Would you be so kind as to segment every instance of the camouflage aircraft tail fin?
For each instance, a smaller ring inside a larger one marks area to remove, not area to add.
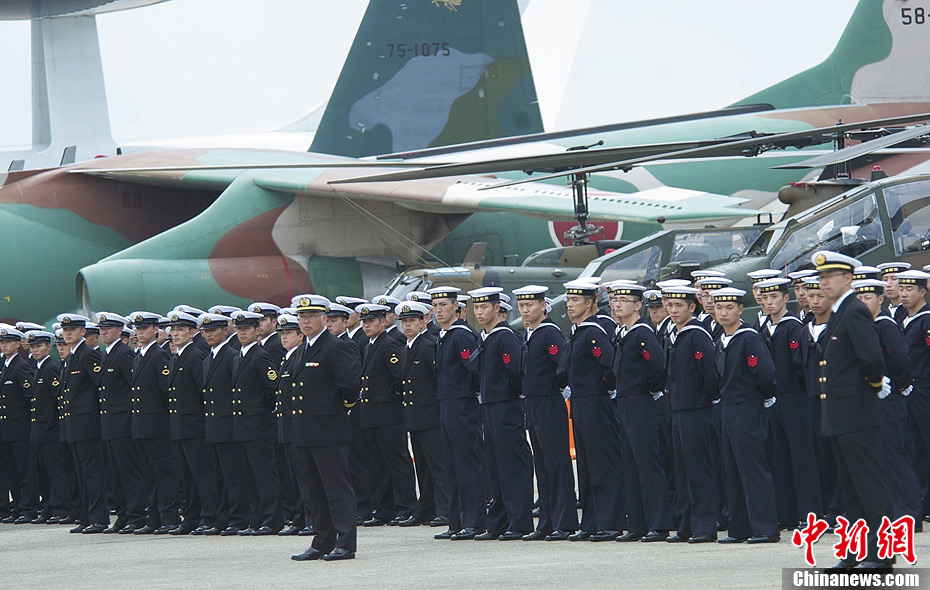
[[[371,0],[309,151],[357,157],[539,132],[543,131],[517,0]]]
[[[924,102],[930,101],[930,33],[930,6],[924,7],[902,0],[860,0],[845,30],[831,55],[822,63],[744,99],[735,104],[769,103],[778,108],[790,108],[846,104]]]

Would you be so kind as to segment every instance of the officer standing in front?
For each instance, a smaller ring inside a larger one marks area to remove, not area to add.
[[[30,391],[33,374],[30,365],[20,354],[21,344],[25,334],[14,328],[2,328],[0,332],[0,352],[3,358],[2,376],[0,376],[0,418],[3,422],[0,428],[0,462],[7,472],[13,504],[11,516],[16,516],[13,522],[17,524],[27,523],[37,518],[39,489],[38,475],[34,453],[29,444],[30,433],[31,397]]]
[[[574,474],[569,448],[568,411],[556,381],[556,372],[562,357],[566,352],[566,341],[559,327],[546,316],[545,286],[529,285],[513,291],[525,328],[524,342],[521,355],[522,387],[526,409],[527,425],[532,446],[539,505],[539,517],[535,531],[522,538],[527,541],[544,539],[550,541],[565,540],[578,529]]]
[[[846,516],[851,523],[863,517],[869,528],[866,559],[858,565],[862,568],[891,568],[891,561],[878,558],[877,533],[883,516],[890,516],[892,507],[880,460],[880,415],[878,394],[883,390],[883,355],[877,331],[867,307],[856,298],[851,287],[853,270],[862,264],[849,256],[829,251],[818,251],[811,258],[816,267],[822,292],[832,304],[832,313],[823,336],[824,344],[819,363],[822,408],[821,435],[829,438],[836,462],[838,481],[846,508]],[[831,570],[845,570],[857,566],[856,559],[852,556],[837,563]]]
[[[356,503],[348,467],[348,447],[351,434],[346,408],[357,403],[360,386],[361,369],[359,355],[351,343],[339,339],[326,329],[325,315],[330,303],[325,297],[314,295],[297,296],[296,307],[301,330],[307,339],[293,375],[292,445],[299,450],[306,466],[307,488],[310,503],[309,510],[315,535],[310,547],[301,554],[292,555],[292,559],[301,561],[321,559],[327,561],[354,559],[357,548]]]

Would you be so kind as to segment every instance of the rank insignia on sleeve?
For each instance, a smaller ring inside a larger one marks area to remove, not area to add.
[[[509,354],[505,353],[503,354],[502,355],[502,361],[505,365],[509,364],[511,360],[511,356]]]
[[[703,357],[704,356],[702,351],[695,351],[694,356],[695,359],[697,360],[701,360]]]
[[[596,346],[593,346],[591,350],[592,355],[596,358],[598,358],[602,355],[602,351],[600,347]]]
[[[400,361],[399,360],[397,356],[391,356],[389,360],[389,361],[391,364],[395,364]]]
[[[756,367],[758,363],[758,357],[753,355],[751,355],[747,357],[747,365],[750,367]]]
[[[463,360],[467,360],[470,358],[471,352],[471,351],[467,349],[463,349],[460,353],[460,355]]]
[[[799,346],[799,342],[798,340],[794,340],[789,342],[789,347],[793,350],[797,349]]]
[[[644,359],[644,360],[649,361],[651,357],[649,350],[644,348],[642,351],[642,355]]]
[[[273,369],[269,369],[267,373],[267,376],[269,380],[273,381],[277,379],[277,374],[275,370]]]
[[[558,354],[559,349],[557,344],[552,344],[548,346],[548,351],[550,355],[554,355]]]

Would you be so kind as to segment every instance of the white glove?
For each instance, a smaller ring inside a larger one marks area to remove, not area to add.
[[[617,390],[609,390],[608,393],[611,400],[615,399],[617,396]]]
[[[883,377],[881,389],[877,394],[880,399],[885,399],[891,392],[891,385],[889,376]]]
[[[773,396],[773,397],[765,399],[764,402],[764,408],[769,408],[773,406],[776,402],[777,398]]]
[[[567,400],[571,397],[571,391],[570,387],[567,386],[563,389],[562,394],[563,398]]]
[[[903,396],[908,396],[912,393],[913,387],[913,385],[909,385],[906,389],[900,390],[899,393]]]
[[[714,404],[715,405],[720,403],[721,399],[722,398],[717,398],[719,399],[712,400],[712,404]]]
[[[650,392],[654,400],[657,401],[662,397],[664,396],[664,392],[658,391],[660,392]]]

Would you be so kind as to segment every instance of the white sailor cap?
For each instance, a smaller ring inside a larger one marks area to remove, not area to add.
[[[45,326],[43,325],[31,322],[20,321],[16,323],[14,327],[24,333],[26,333],[37,330],[45,330]]]
[[[198,324],[201,328],[206,330],[225,327],[229,325],[229,317],[219,314],[205,313],[198,316]]]
[[[331,304],[330,300],[324,296],[313,294],[305,294],[296,296],[292,299],[291,304],[297,313],[304,312],[326,312],[329,308]]]
[[[898,285],[916,285],[920,287],[927,287],[927,280],[930,279],[930,275],[926,272],[918,270],[909,270],[898,273]]]
[[[492,302],[500,302],[500,296],[503,290],[501,287],[484,287],[468,291],[468,293],[473,303]]]
[[[198,317],[206,312],[205,311],[195,307],[189,305],[183,304],[175,306],[174,310],[180,311],[195,317]]]
[[[703,278],[718,277],[718,278],[726,276],[724,272],[716,270],[706,269],[700,269],[691,272],[691,277],[695,280],[699,280]]]
[[[814,290],[820,291],[820,286],[819,277],[815,275],[814,276],[804,277],[803,280],[805,288],[809,291]]]
[[[648,307],[654,307],[662,305],[662,294],[660,290],[652,289],[654,290],[648,290],[643,293],[643,298],[644,304]]]
[[[281,315],[287,315],[296,316],[296,311],[294,307],[283,307],[285,308],[281,308]]]
[[[545,300],[545,294],[548,290],[548,286],[532,285],[529,285],[516,289],[512,292],[514,296],[518,301],[523,300],[532,300],[536,299],[541,300]]]
[[[57,320],[63,328],[76,327],[84,327],[86,323],[90,322],[90,319],[83,315],[72,313],[65,313],[57,316]]]
[[[792,280],[787,278],[769,278],[755,283],[754,286],[759,288],[760,293],[781,292],[787,293],[792,282]]]
[[[864,279],[854,280],[851,284],[851,286],[857,294],[860,293],[873,293],[884,294],[886,283],[879,279],[870,278],[868,279]]]
[[[864,265],[855,268],[853,271],[853,280],[855,281],[867,279],[877,279],[881,276],[881,272],[877,267]]]
[[[696,288],[684,286],[672,286],[667,288],[663,288],[662,291],[663,299],[681,299],[693,302],[696,302],[696,298],[698,291]]]
[[[724,288],[733,284],[732,280],[722,276],[716,276],[712,277],[704,278],[697,281],[699,288],[705,291],[713,291]]]
[[[336,297],[334,301],[339,304],[348,307],[353,310],[359,305],[370,302],[366,299],[356,297],[346,296],[341,295]]]
[[[277,317],[276,322],[278,331],[289,330],[300,330],[299,320],[294,314],[282,314]]]
[[[645,286],[629,282],[621,281],[609,283],[606,286],[608,290],[611,294],[624,295],[630,295],[642,299],[643,295],[647,289]]]
[[[97,324],[101,327],[124,327],[130,321],[122,315],[110,312],[103,311],[96,314]]]
[[[264,316],[260,313],[241,310],[242,311],[235,312],[232,316],[235,328],[244,327],[257,327]]]
[[[513,308],[509,303],[501,301],[499,305],[500,305],[500,308],[501,312],[505,312],[507,313],[512,312]]]
[[[274,318],[280,313],[280,307],[273,304],[262,302],[254,302],[248,306],[247,311]]]
[[[394,306],[400,303],[400,300],[394,297],[384,294],[386,295],[379,295],[373,298],[372,299],[372,303],[383,306],[389,307],[389,311],[393,311]]]
[[[416,318],[420,319],[424,317],[429,316],[432,312],[432,307],[421,302],[417,301],[406,301],[396,305],[394,311],[400,319],[409,318]]]
[[[599,286],[597,281],[584,280],[580,279],[576,279],[562,284],[567,295],[575,295],[596,296],[598,293]],[[598,276],[598,281],[600,280]]]
[[[99,334],[99,325],[91,321],[85,323],[85,329],[86,333],[91,334]]]
[[[715,302],[724,302],[731,301],[739,303],[742,303],[747,291],[730,287],[724,287],[711,292],[711,296]]]
[[[392,311],[394,309],[383,304],[370,303],[359,305],[356,310],[362,320],[374,319],[384,317],[388,311]]]
[[[209,308],[208,312],[212,314],[224,315],[225,316],[230,317],[237,312],[242,311],[240,307],[225,305],[215,305]]]
[[[838,270],[852,273],[858,267],[863,264],[858,260],[849,256],[831,251],[823,250],[814,253],[811,257],[811,261],[815,266],[818,273]]]
[[[407,294],[407,300],[414,301],[422,303],[431,304],[432,302],[432,296],[428,292],[422,291],[413,291]]]
[[[683,279],[667,279],[656,283],[657,288],[663,291],[668,288],[679,287],[690,287],[692,283],[690,281]]]
[[[342,317],[348,319],[356,311],[346,306],[336,303],[331,303],[329,306],[329,310],[325,313],[329,317]]]
[[[440,286],[427,289],[427,293],[431,295],[433,300],[440,298],[456,299],[461,292],[460,288],[452,286]]]
[[[795,285],[803,285],[805,277],[813,276],[817,274],[816,270],[812,269],[803,269],[789,273],[788,272],[788,277],[793,280]]]
[[[761,281],[777,277],[781,275],[781,271],[774,269],[760,269],[754,271],[748,272],[747,276],[752,280],[753,284],[757,283]]]
[[[12,327],[7,328],[0,328],[0,341],[21,341],[25,337],[24,333]]]
[[[912,265],[910,263],[902,261],[894,261],[892,262],[888,262],[877,265],[877,267],[883,276],[887,274],[896,274],[911,269]]]
[[[162,316],[159,314],[146,311],[135,311],[128,315],[128,318],[134,327],[147,326],[157,326]]]
[[[168,314],[169,326],[186,326],[196,328],[198,322],[198,318],[188,313],[178,310],[173,310]]]
[[[34,344],[51,343],[55,337],[53,333],[43,330],[31,330],[25,334],[29,345]]]

